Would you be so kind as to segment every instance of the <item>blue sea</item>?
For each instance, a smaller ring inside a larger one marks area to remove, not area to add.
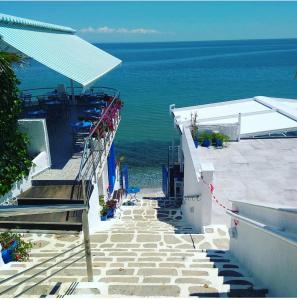
[[[174,103],[178,107],[245,98],[260,95],[278,97],[297,98],[297,82],[295,77],[297,64],[297,39],[277,40],[217,41],[193,42],[147,43],[105,44],[95,45],[123,60],[124,64],[97,81],[96,86],[109,86],[119,89],[125,105],[123,111],[121,124],[116,139],[117,154],[125,157],[125,161],[129,166],[131,183],[143,187],[155,187],[160,186],[161,178],[161,165],[167,163],[167,150],[173,136],[173,123],[169,113],[169,105]],[[43,66],[36,62],[30,61],[26,67],[16,70],[21,82],[21,88],[46,87],[56,86],[59,82],[68,85],[69,80]]]

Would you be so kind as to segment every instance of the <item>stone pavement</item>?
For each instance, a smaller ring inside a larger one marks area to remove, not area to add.
[[[106,296],[216,296],[229,296],[230,286],[235,290],[254,291],[255,284],[248,274],[242,270],[228,252],[229,239],[225,227],[208,227],[205,234],[194,234],[192,228],[183,221],[181,212],[179,208],[168,208],[162,199],[142,199],[137,206],[122,206],[120,210],[120,217],[109,230],[98,232],[91,236],[94,276],[94,282],[87,283],[85,258],[78,258],[85,253],[82,247],[79,253],[73,256],[78,260],[70,266],[58,272],[60,267],[64,266],[67,261],[60,263],[50,271],[46,271],[48,275],[59,272],[53,276],[24,294],[23,296],[38,295],[45,295],[51,297],[92,295],[98,297]],[[35,241],[35,248],[28,263],[13,263],[9,269],[0,272],[0,280],[38,262],[45,260],[59,252],[71,253],[73,246],[78,244],[82,241],[80,235],[37,235],[33,234],[26,237]],[[21,278],[0,285],[0,294],[5,286],[10,286],[25,279],[23,274]],[[17,288],[5,294],[5,296],[12,296],[21,291],[25,287],[20,284]],[[49,261],[36,269],[40,270],[55,263]],[[32,284],[45,276],[38,275],[31,280]]]

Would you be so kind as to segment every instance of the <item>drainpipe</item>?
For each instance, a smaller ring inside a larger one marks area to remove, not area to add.
[[[241,127],[241,113],[239,113],[238,116],[238,125],[239,123],[238,128],[238,143],[240,141],[240,137]]]

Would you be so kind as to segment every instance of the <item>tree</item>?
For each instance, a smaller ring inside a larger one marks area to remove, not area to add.
[[[28,176],[32,163],[29,156],[27,148],[28,140],[27,136],[19,130],[18,123],[18,118],[22,108],[18,87],[19,82],[12,67],[13,64],[21,62],[21,57],[15,54],[0,52],[0,195],[3,195],[11,190],[13,184],[24,177]]]

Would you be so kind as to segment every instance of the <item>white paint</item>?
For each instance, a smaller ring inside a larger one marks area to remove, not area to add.
[[[239,222],[235,229],[236,235],[230,237],[230,251],[261,285],[269,289],[269,296],[278,297],[297,297],[297,287],[296,283],[297,269],[297,213],[296,208],[289,208],[272,205],[253,203],[248,203],[233,201],[233,208],[239,210]],[[232,229],[234,232],[234,214],[232,220]]]
[[[182,208],[183,214],[187,222],[198,232],[203,232],[203,226],[210,225],[211,223],[212,198],[207,183],[212,183],[214,170],[212,164],[201,164],[198,155],[198,151],[195,147],[189,127],[184,127],[182,135],[182,148],[184,159],[184,198]],[[189,196],[196,196],[196,200],[188,199]],[[207,184],[206,184],[202,182],[201,176],[203,176],[204,180]]]
[[[187,121],[191,120],[191,114],[196,113],[198,114],[198,124],[204,126],[209,125],[238,124],[238,114],[241,113],[241,120],[240,133],[241,137],[248,137],[256,135],[265,135],[269,133],[279,133],[285,131],[293,131],[297,130],[297,101],[291,99],[269,98],[270,97],[257,96],[257,97],[245,99],[188,107],[182,108],[173,108],[172,112],[181,130]]]
[[[28,150],[31,155],[36,155],[32,162],[34,163],[30,170],[28,177],[22,179],[14,184],[11,190],[6,194],[0,197],[0,203],[7,201],[16,197],[21,193],[27,190],[32,186],[31,182],[32,178],[50,167],[51,160],[50,159],[50,154],[48,140],[47,129],[46,124],[44,119],[23,119],[19,121],[20,130],[26,133],[28,136],[30,143],[28,147]]]

